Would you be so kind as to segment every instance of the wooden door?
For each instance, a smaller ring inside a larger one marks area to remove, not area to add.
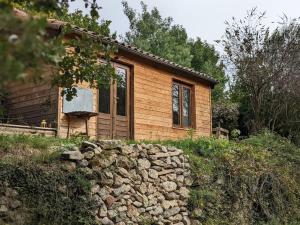
[[[130,137],[129,116],[130,111],[129,108],[130,95],[129,72],[129,68],[120,64],[114,63],[114,67],[119,78],[118,80],[112,80],[110,84],[101,86],[99,89],[99,104],[98,127],[98,138],[121,139],[127,139]]]

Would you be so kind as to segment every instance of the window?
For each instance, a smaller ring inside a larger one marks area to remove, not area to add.
[[[191,116],[191,87],[180,83],[174,82],[172,88],[172,98],[173,118],[173,126],[177,127],[186,128],[191,127],[192,123]]]
[[[126,103],[127,81],[127,73],[126,69],[118,67],[116,69],[117,76],[119,77],[119,82],[117,86],[117,115],[124,116],[126,116]]]
[[[104,84],[100,86],[99,87],[99,112],[103,113],[110,114],[110,84]]]

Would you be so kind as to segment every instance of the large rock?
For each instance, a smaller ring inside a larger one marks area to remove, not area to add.
[[[149,160],[145,159],[139,159],[138,161],[138,165],[139,169],[142,169],[140,170],[145,169],[149,169],[151,166],[151,162],[150,164]]]
[[[84,159],[84,158],[83,154],[79,151],[66,151],[62,153],[63,160],[64,159],[69,160],[76,161]]]
[[[171,192],[176,190],[177,186],[178,185],[174,182],[170,181],[165,181],[167,182],[163,182],[162,185],[163,189],[167,192]]]
[[[174,215],[179,213],[180,212],[180,208],[178,207],[172,207],[174,208],[167,209],[164,213],[164,217],[167,218],[168,218]]]
[[[114,225],[114,222],[109,219],[108,217],[104,217],[101,222],[102,222],[103,225]]]
[[[89,147],[92,147],[90,148],[94,149],[99,147],[95,144],[91,142],[87,141],[83,141],[82,144],[81,148],[83,152],[84,150],[85,149]]]

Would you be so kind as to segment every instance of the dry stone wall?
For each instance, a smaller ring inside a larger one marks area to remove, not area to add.
[[[145,224],[150,221],[154,224],[167,224],[186,225],[190,224],[189,215],[187,207],[187,203],[189,195],[189,187],[191,183],[188,159],[181,150],[174,147],[167,147],[159,145],[147,144],[136,144],[126,145],[119,141],[101,141],[94,143],[84,141],[80,149],[64,152],[62,156],[67,162],[71,168],[79,168],[88,174],[97,174],[91,181],[93,185],[91,192],[93,198],[97,204],[97,209],[94,213],[95,217],[99,224],[110,225]]]

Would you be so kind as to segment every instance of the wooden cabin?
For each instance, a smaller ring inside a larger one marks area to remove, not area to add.
[[[95,139],[123,139],[150,140],[177,139],[186,137],[189,132],[194,132],[194,136],[210,136],[212,132],[211,91],[217,82],[207,75],[179,65],[129,45],[113,40],[108,40],[116,43],[118,50],[117,56],[113,60],[113,65],[124,82],[120,85],[114,84],[96,89],[89,89],[89,84],[82,83],[78,89],[81,93],[70,102],[60,96],[61,88],[52,88],[49,80],[39,84],[28,84],[16,83],[11,86],[7,104],[7,109],[9,121],[16,124],[24,124],[32,126],[43,126],[56,128],[57,137],[64,137],[81,134],[86,134]],[[62,25],[58,20],[49,22],[48,32],[58,32]],[[72,108],[85,108],[86,114],[72,114]],[[74,32],[87,32],[87,31],[74,26]],[[90,32],[90,36],[97,34]]]

